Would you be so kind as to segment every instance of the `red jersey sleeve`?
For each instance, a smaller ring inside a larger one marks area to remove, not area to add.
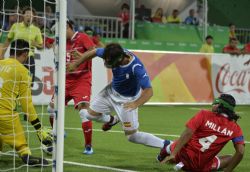
[[[82,34],[81,38],[82,36],[82,40],[81,41],[84,46],[86,50],[88,50],[94,47],[95,47],[95,45],[89,36],[85,34]]]
[[[194,131],[195,131],[202,125],[204,117],[203,110],[200,111],[186,123],[186,127],[187,127],[193,130]]]

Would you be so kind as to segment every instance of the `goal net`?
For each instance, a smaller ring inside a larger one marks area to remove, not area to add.
[[[29,159],[32,157],[40,158],[42,166],[37,168],[40,171],[62,171],[63,152],[64,112],[65,63],[64,58],[58,58],[59,56],[65,57],[66,45],[66,2],[62,0],[43,0],[39,1],[25,0],[0,0],[0,96],[0,171],[32,171],[35,165],[27,165],[24,161],[23,156],[30,152]],[[20,56],[20,50],[17,44],[11,48],[12,42],[20,39],[27,41],[29,45],[28,59],[25,63]],[[55,111],[55,117],[53,131],[49,121],[49,114],[46,108],[50,102],[52,97],[54,97]],[[25,85],[30,87],[25,89],[31,92],[31,97],[27,92],[26,97],[22,97],[22,90]],[[49,138],[45,136],[50,136],[52,145],[46,145],[43,141]],[[36,114],[31,116],[29,111],[34,104]],[[29,76],[30,80],[24,80],[26,74],[24,68]],[[36,115],[39,120],[40,124],[34,123]],[[32,105],[28,104],[32,96]],[[7,74],[9,69],[13,74]],[[48,162],[47,166],[43,159]],[[10,53],[14,48],[14,53]],[[41,124],[41,128],[36,126]],[[57,125],[58,122],[63,125]],[[64,50],[59,52],[59,49]]]

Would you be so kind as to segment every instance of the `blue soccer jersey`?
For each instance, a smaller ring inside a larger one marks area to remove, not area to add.
[[[112,83],[112,88],[117,92],[123,96],[130,97],[137,95],[141,88],[143,89],[147,88],[151,88],[151,83],[147,73],[144,66],[138,57],[137,57],[132,53],[127,50],[124,49],[124,52],[129,55],[133,58],[130,62],[129,64],[117,67],[112,69],[113,76]],[[96,52],[97,56],[102,58],[104,52],[104,48],[98,48]]]

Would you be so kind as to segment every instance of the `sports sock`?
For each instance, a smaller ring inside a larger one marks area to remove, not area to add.
[[[135,133],[130,135],[127,135],[128,140],[134,143],[141,144],[148,146],[154,147],[161,148],[164,146],[164,140],[153,135],[149,133],[141,132],[140,133],[139,131]]]
[[[90,145],[91,147],[92,143],[92,121],[88,120],[87,117],[88,113],[87,109],[81,109],[79,112],[80,117],[82,120],[82,128],[85,141],[85,146],[88,145]]]
[[[82,122],[82,128],[84,136],[85,142],[85,146],[88,145],[90,145],[91,147],[92,143],[92,121],[84,121],[86,122]]]

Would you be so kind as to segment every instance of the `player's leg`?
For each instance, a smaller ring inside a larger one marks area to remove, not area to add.
[[[54,94],[47,108],[47,112],[49,113],[49,121],[52,128],[53,128],[54,120],[55,113],[54,104]]]
[[[213,160],[213,161],[212,165],[211,170],[215,171],[224,169],[225,168],[228,166],[232,158],[232,155],[225,155],[221,156],[216,156]]]
[[[111,112],[112,106],[110,102],[110,97],[107,96],[107,87],[106,87],[94,98],[90,104],[90,106],[88,109],[84,114],[86,118],[92,121],[100,122],[103,123],[107,123],[115,120],[114,119],[111,115],[109,115]]]
[[[50,102],[47,107],[47,111],[49,114],[49,121],[52,128],[53,128],[54,120],[54,118],[56,114],[55,115],[54,100],[54,95],[53,95],[50,101]],[[67,105],[67,101],[68,102],[72,99],[68,94],[66,90],[65,97],[65,105]]]
[[[89,103],[82,103],[84,102],[77,104],[78,111],[79,109],[79,114],[82,121],[81,120],[82,124],[82,128],[84,136],[85,142],[85,146],[84,146],[85,148],[83,152],[83,153],[88,155],[93,154],[92,143],[92,121],[87,118],[85,114],[88,113],[87,110],[89,106]]]
[[[132,110],[133,111],[128,111],[122,107],[124,106],[119,103],[117,103],[113,101],[112,103],[114,108],[116,112],[119,117],[123,127],[125,134],[129,141],[135,143],[158,148],[162,148],[164,145],[164,140],[155,136],[152,134],[144,132],[138,131],[139,126],[138,115],[138,109]]]
[[[27,144],[22,125],[21,125],[19,117],[19,114],[16,114],[4,120],[0,120],[0,124],[1,138],[3,142],[15,148],[15,149],[21,158],[23,162],[29,165],[33,165],[38,166],[48,165],[48,161],[44,159],[36,157],[31,156],[31,152]]]
[[[88,155],[93,154],[92,143],[92,121],[87,118],[86,115],[89,104],[91,93],[91,82],[90,80],[85,78],[85,75],[82,79],[80,76],[80,78],[72,84],[70,84],[70,89],[68,86],[66,89],[66,93],[67,91],[69,95],[74,101],[74,105],[75,109],[78,109],[79,115],[81,119],[81,120],[83,135],[85,142],[84,149],[83,153]]]

